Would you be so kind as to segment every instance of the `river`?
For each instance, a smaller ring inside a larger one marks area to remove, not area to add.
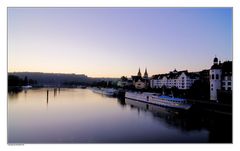
[[[232,117],[230,116],[212,113],[199,109],[192,109],[188,111],[184,111],[171,109],[126,99],[122,99],[106,96],[92,92],[90,89],[64,89],[56,90],[48,88],[49,92],[47,95],[47,88],[31,89],[26,91],[22,91],[18,93],[8,93],[8,143],[18,143],[22,144],[37,143],[232,143]]]

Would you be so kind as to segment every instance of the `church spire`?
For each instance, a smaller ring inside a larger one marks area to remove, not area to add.
[[[145,68],[144,78],[148,78],[147,68]]]
[[[140,67],[137,75],[140,76],[141,76],[141,74]]]

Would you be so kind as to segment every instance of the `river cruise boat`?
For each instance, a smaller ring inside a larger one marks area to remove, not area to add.
[[[117,91],[116,89],[110,88],[93,88],[93,90],[92,88],[93,92],[105,95],[109,96],[113,96],[116,95]]]
[[[162,95],[160,95],[156,93],[151,93],[145,92],[141,93],[133,92],[126,92],[124,97],[130,99],[147,103],[163,106],[168,107],[182,109],[186,110],[190,109],[191,105],[192,104],[188,104],[186,99],[178,98]]]

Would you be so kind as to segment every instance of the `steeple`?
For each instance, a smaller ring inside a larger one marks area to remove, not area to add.
[[[140,67],[137,75],[138,76],[142,77],[141,76],[141,74]]]
[[[147,68],[145,68],[144,78],[148,78]]]
[[[215,54],[215,57],[213,61],[214,64],[218,64],[218,59]]]

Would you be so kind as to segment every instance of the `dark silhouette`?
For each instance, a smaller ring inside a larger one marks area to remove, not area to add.
[[[49,92],[49,90],[47,90],[47,106],[48,104]]]
[[[111,81],[115,82],[119,80],[119,78],[92,78],[87,76],[83,74],[70,74],[54,73],[50,73],[32,72],[11,72],[13,73],[9,73],[9,75],[13,75],[25,80],[26,84],[28,82],[29,85],[33,85],[37,80],[37,85],[41,86],[52,87],[72,87],[81,85],[86,86],[92,85],[94,83],[101,81]],[[24,78],[26,77],[27,79]]]
[[[20,78],[17,76],[13,75],[9,75],[8,78],[8,86],[20,86],[24,85],[24,81]]]
[[[198,80],[196,81],[195,81],[191,87],[188,92],[187,98],[193,99],[208,100],[209,100],[210,92],[209,93],[210,87],[209,82],[207,81]]]

